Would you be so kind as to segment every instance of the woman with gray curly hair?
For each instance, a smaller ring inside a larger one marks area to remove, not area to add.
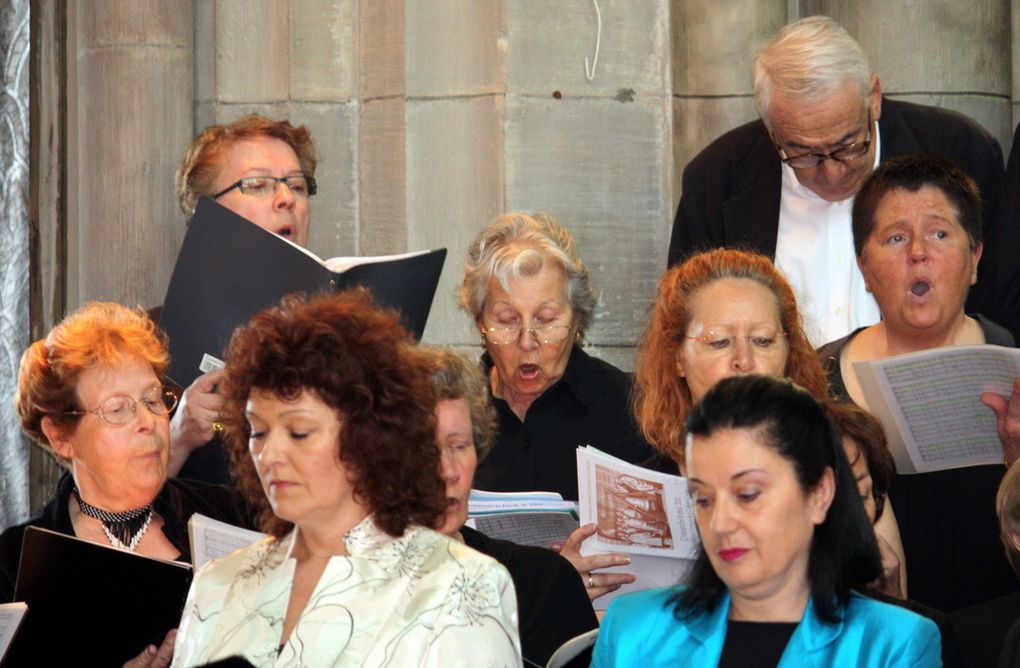
[[[480,464],[474,481],[477,488],[496,491],[548,490],[560,493],[564,499],[577,500],[576,447],[588,445],[632,463],[642,462],[653,453],[641,435],[629,410],[630,377],[618,368],[588,355],[580,344],[594,316],[595,298],[586,268],[578,253],[575,237],[548,214],[511,213],[496,218],[481,231],[470,248],[460,293],[461,306],[471,315],[479,331],[484,352],[482,360],[491,400],[497,412],[498,434],[492,453]],[[633,579],[623,574],[592,574],[592,569],[627,563],[622,554],[583,558],[576,553],[580,542],[594,531],[594,525],[587,525],[570,537],[562,551],[581,573],[593,599]]]

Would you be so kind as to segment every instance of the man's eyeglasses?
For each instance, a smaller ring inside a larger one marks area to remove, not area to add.
[[[776,146],[782,162],[795,169],[806,169],[816,167],[826,160],[833,160],[837,162],[849,162],[865,156],[869,152],[871,141],[872,117],[871,111],[869,106],[866,135],[863,141],[852,143],[828,153],[807,153],[795,156],[788,156],[784,150],[776,142]]]
[[[544,344],[558,343],[564,341],[570,334],[572,327],[565,325],[547,325],[538,327],[491,327],[481,329],[487,341],[500,345],[515,344],[525,332],[531,332],[539,343]]]
[[[213,195],[213,199],[217,199],[223,195],[235,189],[239,189],[243,194],[258,197],[264,197],[273,195],[281,183],[286,185],[293,194],[298,197],[307,197],[314,196],[317,192],[317,183],[313,177],[302,175],[294,175],[285,177],[263,176],[252,176],[242,178],[228,187]]]
[[[115,426],[127,424],[136,414],[138,404],[143,404],[148,411],[157,416],[167,416],[177,405],[178,397],[171,389],[155,386],[148,390],[137,400],[124,395],[116,395],[108,398],[100,404],[92,409],[66,412],[65,415],[79,415],[92,414]]]

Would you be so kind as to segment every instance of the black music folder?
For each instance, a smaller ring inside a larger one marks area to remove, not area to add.
[[[403,323],[416,338],[421,339],[445,259],[446,249],[371,258],[335,258],[324,261],[299,246],[252,223],[205,196],[199,202],[182,245],[163,306],[159,324],[168,336],[171,359],[168,377],[185,389],[203,372],[216,367],[234,329],[265,308],[275,305],[284,295],[363,286],[370,289],[377,304],[399,310]]]
[[[37,527],[29,527],[25,532],[14,599],[28,603],[28,610],[3,663],[5,668],[28,666],[119,666],[138,655],[148,644],[159,644],[169,630],[178,627],[193,574],[190,565],[143,556]]]

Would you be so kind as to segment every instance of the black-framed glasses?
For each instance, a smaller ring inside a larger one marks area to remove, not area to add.
[[[303,175],[294,175],[285,177],[263,176],[252,176],[242,178],[228,187],[213,195],[213,199],[217,199],[223,195],[235,189],[239,189],[243,194],[256,197],[264,197],[273,195],[281,183],[286,185],[295,196],[302,197],[311,197],[317,193],[317,183],[314,177]]]
[[[482,328],[482,332],[488,342],[500,345],[515,344],[525,332],[531,332],[539,343],[546,344],[559,343],[568,338],[573,327],[566,325],[546,325],[537,327],[494,327]]]
[[[864,140],[847,145],[828,153],[807,153],[795,156],[788,156],[782,147],[776,142],[775,144],[782,162],[795,169],[806,169],[816,167],[826,160],[831,160],[842,163],[853,161],[867,155],[871,145],[872,113],[869,105],[867,128]]]
[[[102,419],[109,424],[117,426],[127,424],[136,414],[138,403],[142,404],[151,414],[162,417],[166,416],[177,406],[178,398],[175,392],[169,388],[154,386],[145,392],[137,399],[132,398],[125,395],[116,395],[108,398],[92,409],[66,412],[65,415],[79,415],[92,414]]]

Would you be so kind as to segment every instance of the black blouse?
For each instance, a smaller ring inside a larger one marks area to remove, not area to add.
[[[789,641],[799,622],[754,622],[729,620],[727,624],[727,630],[718,668],[776,668]]]
[[[578,446],[590,445],[613,456],[635,464],[643,461],[654,453],[642,437],[629,409],[630,376],[608,363],[588,355],[578,346],[573,346],[563,377],[543,393],[529,408],[522,423],[504,400],[491,398],[498,414],[498,435],[493,449],[479,466],[475,478],[475,488],[493,491],[551,491],[560,493],[565,500],[578,500],[576,450]],[[486,372],[492,369],[492,359],[486,353],[481,360]]]

